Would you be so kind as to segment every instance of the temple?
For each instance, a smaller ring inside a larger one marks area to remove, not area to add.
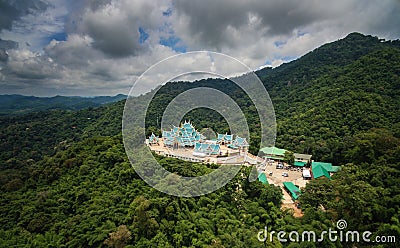
[[[244,149],[248,147],[249,145],[246,139],[244,138],[242,138],[238,136],[236,136],[236,139],[230,144],[227,146],[233,149]]]
[[[205,157],[211,155],[221,155],[220,146],[219,144],[215,144],[199,143],[195,143],[193,154],[195,156],[201,157]]]
[[[191,147],[195,145],[195,143],[199,142],[203,142],[205,140],[205,136],[198,132],[190,122],[186,122],[181,125],[181,127],[177,127],[175,126],[169,131],[164,131],[162,132],[162,136],[164,143],[164,145],[175,148]],[[149,141],[150,139],[152,137],[149,137]]]
[[[149,144],[154,145],[158,145],[159,143],[159,138],[154,135],[154,134],[153,132],[149,138]]]
[[[232,134],[228,135],[227,133],[225,134],[218,134],[217,141],[220,144],[231,144],[233,140],[233,136]]]
[[[146,141],[151,150],[161,155],[178,158],[191,161],[202,162],[215,162],[217,157],[224,157],[224,161],[226,162],[228,157],[233,159],[234,158],[242,157],[246,156],[249,145],[246,139],[239,136],[235,136],[227,133],[223,134],[217,134],[217,139],[207,140],[205,136],[195,128],[190,121],[186,121],[178,126],[174,126],[169,130],[163,130],[161,138],[157,137],[153,132]],[[221,158],[217,162],[222,160]]]
[[[223,165],[236,165],[255,166],[258,174],[258,181],[265,185],[271,184],[282,187],[284,195],[283,206],[291,208],[298,212],[298,205],[296,205],[302,189],[311,180],[318,180],[321,176],[330,179],[341,168],[330,163],[322,162],[316,162],[311,159],[313,155],[297,153],[271,146],[260,148],[258,157],[248,152],[249,144],[248,139],[238,136],[237,134],[217,133],[214,139],[208,139],[199,131],[194,126],[190,121],[186,121],[178,126],[172,126],[170,130],[162,130],[162,135],[159,139],[153,132],[146,140],[146,143],[152,152],[167,157],[175,158],[187,161],[193,162]]]

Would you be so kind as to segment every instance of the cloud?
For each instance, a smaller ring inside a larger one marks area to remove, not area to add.
[[[73,95],[86,95],[128,93],[130,86],[145,70],[155,63],[169,56],[196,50],[209,50],[225,53],[236,58],[255,69],[268,65],[276,66],[299,57],[321,45],[338,39],[354,31],[390,39],[398,39],[400,35],[398,27],[400,20],[400,3],[396,0],[378,1],[370,0],[342,0],[326,2],[315,0],[276,0],[272,1],[254,0],[207,0],[197,1],[175,0],[92,0],[78,1],[56,0],[30,0],[8,1],[0,0],[0,90],[5,93],[24,93],[42,95],[64,94]],[[196,62],[182,60],[179,65],[195,70]],[[167,67],[162,73],[170,73]]]
[[[159,27],[163,25],[166,17],[162,14],[169,7],[162,1],[134,1],[124,0],[122,1],[103,1],[99,3],[93,4],[93,1],[89,3],[89,8],[82,12],[80,17],[74,16],[80,20],[76,22],[75,32],[90,36],[93,40],[93,47],[101,51],[105,54],[111,57],[124,57],[137,55],[149,49],[146,43],[142,42],[140,30],[151,32],[157,36],[156,32]]]
[[[84,68],[88,65],[90,60],[95,59],[101,56],[92,46],[93,39],[88,36],[85,36],[76,34],[72,34],[68,36],[66,41],[58,41],[52,40],[44,49],[45,54],[51,58],[57,63],[71,69],[80,69]]]
[[[10,40],[2,40],[0,37],[0,62],[6,62],[8,59],[8,55],[7,50],[13,49],[17,49],[18,47],[18,43]]]
[[[93,46],[98,49],[111,56],[120,57],[134,55],[141,49],[139,42],[139,28],[138,23],[130,23],[128,17],[121,8],[113,4],[109,4],[97,11],[89,11],[84,15],[83,32],[87,33],[93,40]]]
[[[174,0],[175,12],[176,17],[175,24],[178,34],[193,45],[199,45],[206,46],[210,48],[220,49],[224,47],[235,46],[238,44],[238,38],[244,39],[247,36],[235,36],[235,32],[251,32],[254,38],[263,37],[270,37],[291,35],[294,30],[302,28],[326,18],[332,17],[335,13],[332,13],[332,4],[326,3],[322,4],[312,0],[305,0],[300,4],[297,0],[275,1],[254,1],[228,0],[216,1],[208,0],[193,2],[181,0]]]
[[[35,51],[40,51],[43,47],[47,45],[51,38],[55,34],[64,32],[64,18],[67,13],[66,0],[52,0],[49,2],[35,0],[31,1],[8,1],[18,10],[10,20],[12,24],[10,28],[3,28],[0,32],[0,36],[3,39],[12,40],[18,42],[20,47],[29,49]]]
[[[20,0],[16,1],[8,0],[2,0],[0,3],[0,30],[5,29],[10,29],[13,22],[19,20],[20,18],[28,13],[41,12],[47,8],[47,4],[43,1],[39,0]]]
[[[400,21],[398,1],[383,1],[379,3],[370,0],[364,1],[354,0],[332,1],[328,2],[324,1],[306,0],[300,2],[293,0],[278,1],[238,0],[228,0],[214,1],[210,0],[194,1],[174,0],[174,23],[175,33],[185,41],[189,47],[200,49],[207,49],[225,52],[244,60],[254,67],[267,60],[271,61],[280,60],[284,57],[295,58],[313,49],[326,42],[341,38],[351,32],[357,31],[368,34],[378,35],[385,38],[396,38],[400,37],[400,31],[397,27]],[[284,44],[279,47],[273,44],[281,40]]]

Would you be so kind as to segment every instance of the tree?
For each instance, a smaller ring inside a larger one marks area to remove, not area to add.
[[[147,200],[144,196],[140,196],[134,200],[132,204],[134,208],[133,227],[135,228],[134,233],[138,235],[138,239],[143,236],[149,238],[155,234],[156,230],[159,226],[155,218],[152,217],[150,212],[151,208],[151,201]]]
[[[107,238],[104,242],[104,244],[108,245],[110,247],[120,248],[124,247],[131,238],[131,233],[128,229],[126,225],[123,225],[119,226],[117,231],[109,234],[109,238]]]
[[[287,164],[292,165],[294,164],[295,156],[294,158],[294,153],[289,151],[285,151],[284,156],[284,160]]]

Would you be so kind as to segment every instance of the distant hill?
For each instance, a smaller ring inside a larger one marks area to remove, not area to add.
[[[349,160],[346,156],[347,143],[354,135],[375,128],[383,128],[389,130],[396,137],[400,137],[400,118],[398,111],[400,104],[400,41],[384,41],[378,38],[351,32],[347,37],[320,47],[296,60],[273,69],[266,68],[256,72],[266,87],[274,105],[278,129],[276,145],[296,152],[313,154],[313,158],[340,164]],[[0,118],[0,124],[4,137],[21,132],[18,137],[24,137],[25,129],[38,125],[36,136],[40,136],[41,121],[45,116],[49,126],[55,120],[63,120],[61,125],[54,125],[53,134],[64,134],[55,139],[58,143],[71,135],[64,135],[67,129],[63,125],[76,126],[77,137],[115,135],[120,133],[123,107],[123,101],[102,108],[89,111],[76,111],[73,115],[82,119],[76,120],[70,117],[71,113],[52,111],[19,116]],[[195,82],[176,82],[168,83],[159,90],[149,106],[146,126],[150,133],[159,131],[160,118],[165,108],[174,97],[184,91],[194,87],[215,87],[231,96],[251,119],[250,124],[252,152],[257,152],[257,126],[259,125],[255,111],[249,98],[239,89],[227,80],[213,79],[206,79]],[[126,96],[84,98],[80,97],[63,97],[41,98],[12,95],[14,96],[0,96],[0,112],[15,114],[40,110],[69,110],[80,109],[126,98]],[[198,128],[209,127],[216,131],[223,132],[228,131],[223,118],[215,113],[206,113],[202,110],[193,110],[185,118],[192,120]],[[8,159],[25,146],[8,144],[3,146],[4,152],[0,161]],[[57,146],[46,139],[37,147],[50,147]],[[26,144],[32,149],[32,137],[27,136]],[[29,153],[20,153],[24,159],[29,158]],[[145,95],[136,99],[140,103]],[[84,121],[87,117],[91,118],[90,122]],[[37,154],[47,154],[42,150]]]
[[[294,218],[291,211],[281,209],[281,189],[273,185],[264,185],[257,181],[251,183],[243,176],[250,173],[250,167],[243,167],[234,179],[216,192],[193,198],[172,197],[152,189],[136,174],[125,153],[121,132],[121,121],[125,100],[94,108],[73,110],[111,101],[112,97],[88,98],[68,97],[41,98],[3,95],[0,99],[3,110],[7,105],[11,115],[0,116],[0,247],[101,247],[105,245],[135,247],[261,247],[349,247],[354,244],[325,240],[316,244],[281,244],[277,239],[263,244],[257,240],[257,233],[268,225],[268,230],[306,230],[320,234],[322,230],[335,229],[339,220],[346,221],[350,230],[373,233],[371,240],[377,236],[400,237],[400,110],[400,41],[384,41],[375,37],[352,33],[345,38],[322,46],[296,60],[273,69],[267,68],[257,72],[268,91],[275,108],[277,124],[276,146],[300,153],[312,154],[314,160],[328,162],[341,166],[341,170],[328,179],[323,177],[310,181],[302,190],[299,201],[304,217]],[[172,82],[161,87],[150,104],[146,121],[147,132],[160,133],[159,123],[165,108],[174,97],[185,90],[197,87],[214,87],[231,96],[244,112],[250,128],[250,152],[257,153],[260,123],[252,102],[240,89],[228,80],[206,79],[194,82]],[[204,175],[214,169],[213,165],[198,164],[164,157],[156,158],[166,170],[188,177]],[[198,129],[209,127],[218,132],[228,131],[222,117],[211,111],[196,109],[188,113],[183,119],[190,119]],[[140,108],[147,94],[132,99]],[[139,157],[135,163],[146,166],[148,162]],[[369,243],[359,242],[356,247],[371,247]],[[380,247],[397,247],[395,243],[385,243]]]
[[[352,33],[344,38],[322,46],[294,61],[282,65],[276,68],[266,68],[256,72],[266,88],[274,106],[277,123],[277,129],[276,145],[296,152],[312,154],[314,159],[328,161],[337,164],[347,162],[351,159],[345,150],[351,145],[346,143],[355,135],[376,128],[386,129],[393,133],[396,137],[400,137],[400,116],[398,111],[400,107],[400,41],[386,41],[373,36],[356,33]],[[194,83],[184,82],[175,82],[164,85],[157,93],[150,105],[147,117],[149,121],[147,127],[154,133],[158,127],[156,118],[162,114],[169,101],[182,92],[195,87],[211,87],[222,91],[232,97],[247,115],[250,131],[250,151],[254,153],[258,151],[259,128],[260,124],[253,104],[243,91],[228,80],[214,79],[204,79]],[[207,114],[202,110],[194,110],[183,118],[192,120],[199,127],[208,126],[219,132],[228,132],[227,126],[221,122],[222,117],[215,113]]]
[[[400,40],[392,40],[386,41],[370,35],[365,35],[355,32],[349,34],[344,38],[321,46],[293,61],[285,63],[278,67],[273,69],[269,67],[264,68],[256,72],[261,79],[269,91],[272,87],[286,86],[289,83],[303,82],[312,80],[321,76],[322,74],[332,72],[342,67],[350,64],[362,57],[381,49],[386,48],[395,48],[400,49]]]
[[[373,36],[356,33],[352,33],[342,39],[322,46],[296,60],[273,69],[269,68],[257,72],[260,76],[269,93],[274,105],[278,124],[277,145],[300,152],[314,154],[314,158],[328,160],[338,163],[344,162],[346,146],[344,143],[354,135],[376,128],[382,128],[390,130],[395,137],[400,137],[400,76],[400,40],[386,41]]]
[[[104,104],[115,102],[126,99],[127,95],[119,94],[115,96],[102,96],[90,97],[68,96],[42,97],[29,96],[17,95],[0,95],[0,115],[8,115],[25,114],[25,113],[42,111],[59,109],[60,110],[77,110],[86,108],[91,107],[96,107],[100,106]]]

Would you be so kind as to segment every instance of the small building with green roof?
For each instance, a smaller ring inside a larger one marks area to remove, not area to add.
[[[330,172],[338,172],[339,171],[341,167],[339,166],[332,166],[332,171]]]
[[[284,187],[288,190],[293,200],[297,200],[301,193],[301,190],[291,182],[283,182]]]
[[[287,150],[275,147],[265,147],[259,150],[263,153],[263,157],[269,159],[279,160],[283,160],[284,159],[284,155]]]
[[[265,174],[266,173],[260,173],[258,176],[258,180],[265,185],[268,185],[269,183]]]
[[[300,162],[306,164],[311,162],[311,157],[313,156],[308,154],[294,153],[295,162]]]
[[[331,173],[334,173],[340,170],[340,166],[333,166],[332,163],[320,162],[312,162],[311,166],[312,170],[312,173],[314,178],[318,178],[324,176],[329,179],[331,179]]]
[[[312,173],[314,179],[319,178],[323,176],[324,176],[329,179],[331,179],[330,173],[322,166],[318,165],[312,165]]]
[[[295,161],[293,165],[297,167],[304,167],[307,163],[306,162],[296,161]]]

